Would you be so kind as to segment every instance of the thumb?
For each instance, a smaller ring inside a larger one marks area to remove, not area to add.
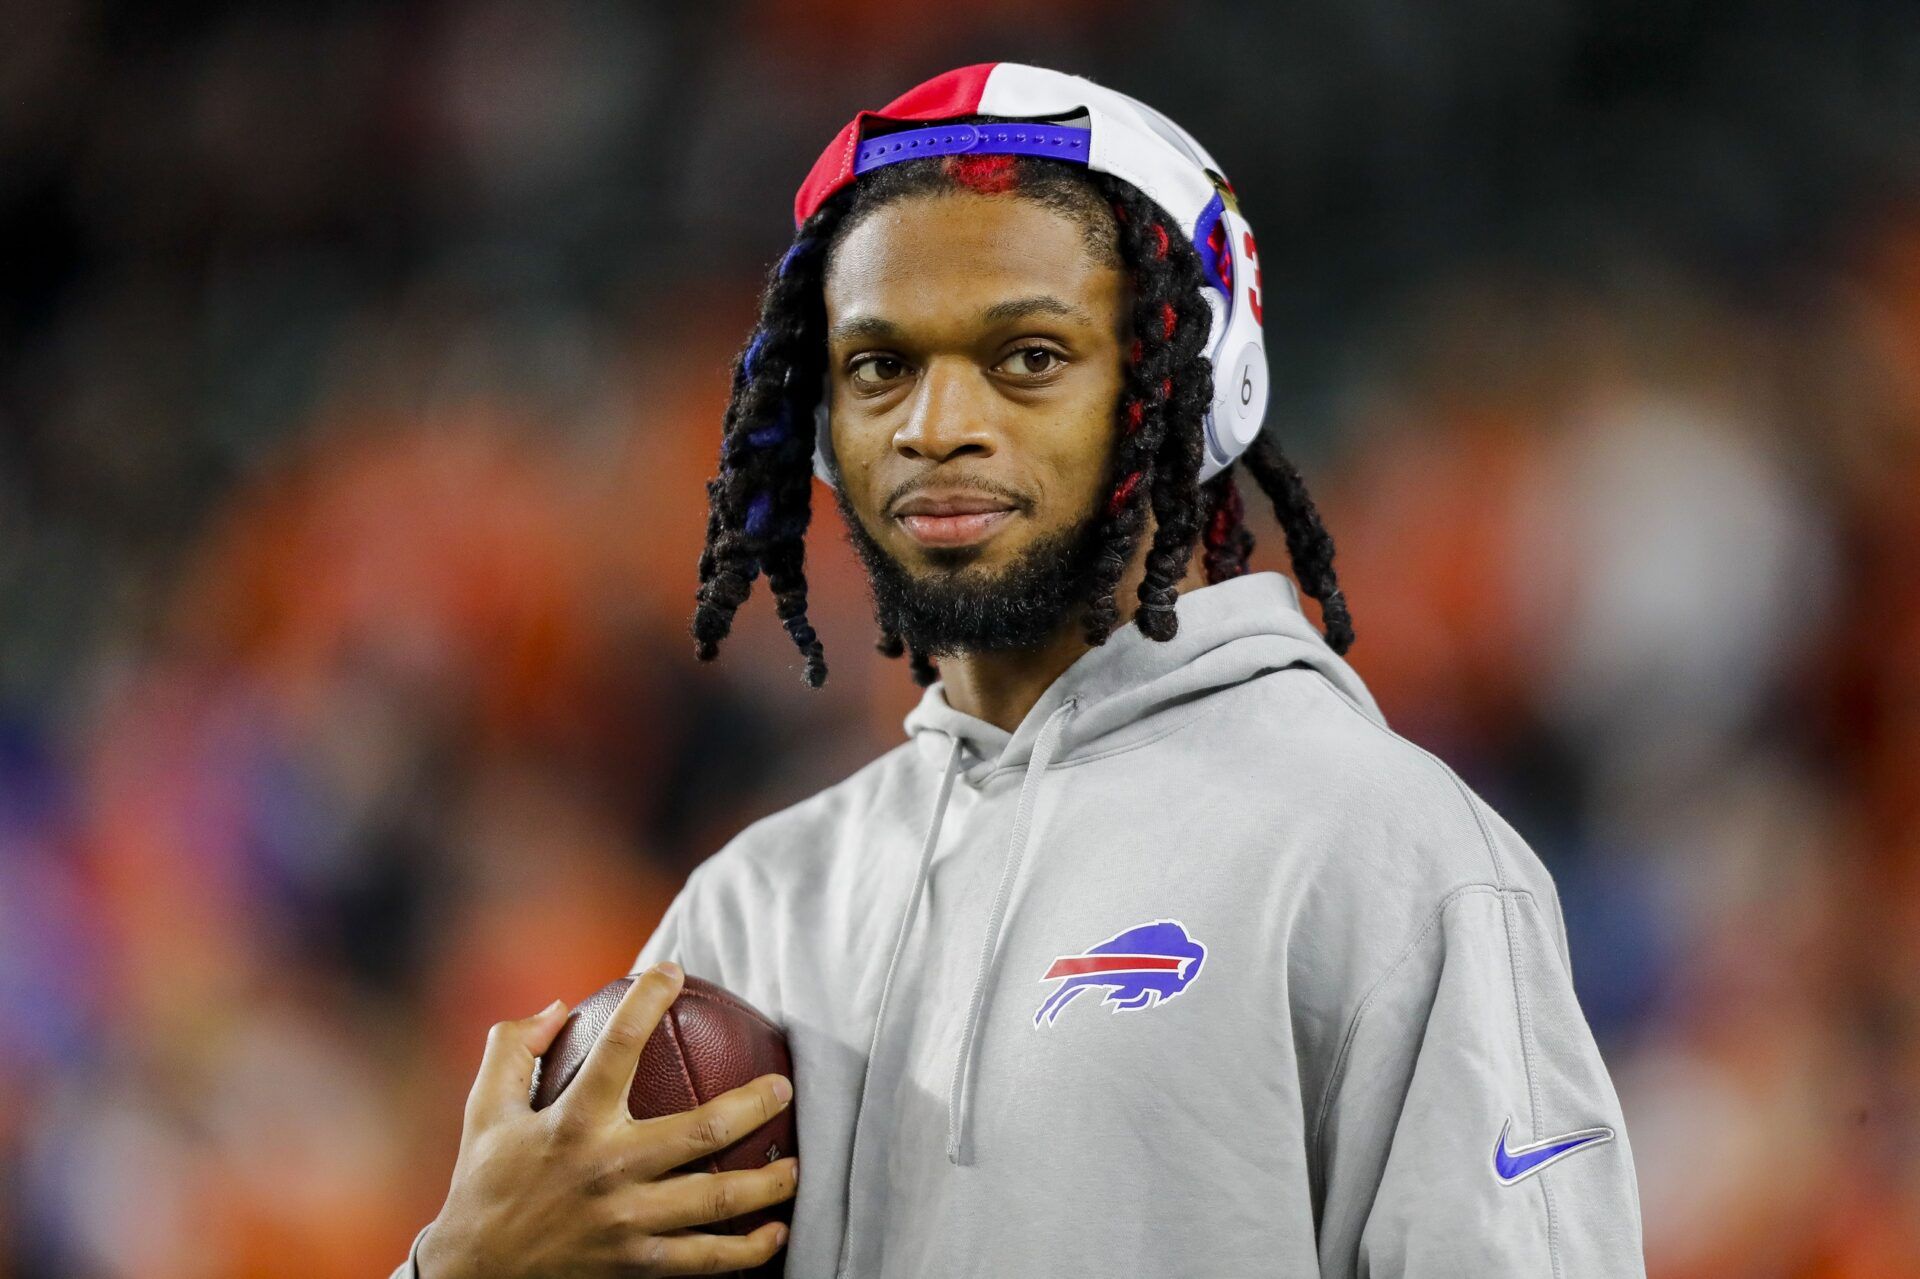
[[[567,1004],[558,999],[539,1012],[524,1018],[498,1023],[490,1028],[483,1059],[469,1099],[469,1113],[494,1114],[510,1109],[528,1110],[535,1058],[549,1049],[567,1018]]]

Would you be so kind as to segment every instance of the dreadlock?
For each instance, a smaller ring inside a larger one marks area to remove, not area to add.
[[[1102,645],[1118,625],[1117,587],[1136,551],[1150,508],[1156,525],[1132,621],[1147,637],[1164,642],[1178,633],[1175,601],[1197,540],[1203,544],[1206,579],[1210,585],[1246,573],[1253,543],[1234,476],[1243,465],[1273,503],[1301,590],[1319,601],[1329,646],[1343,654],[1354,640],[1350,616],[1332,566],[1334,547],[1300,476],[1272,437],[1262,432],[1234,465],[1202,486],[1203,421],[1214,396],[1211,365],[1204,352],[1211,319],[1198,252],[1153,202],[1127,181],[1042,157],[966,154],[901,162],[874,171],[830,198],[803,224],[764,284],[758,324],[733,364],[733,393],[724,415],[720,474],[708,481],[709,515],[692,630],[699,660],[712,661],[759,573],[765,572],[782,622],[805,659],[805,681],[817,689],[827,678],[823,647],[808,620],[803,538],[811,519],[813,420],[827,365],[823,279],[831,251],[843,232],[875,209],[906,196],[959,189],[1017,194],[1073,217],[1085,227],[1088,250],[1125,268],[1133,286],[1125,383],[1116,408],[1117,440],[1083,633],[1088,644]],[[914,681],[924,687],[939,677],[931,657],[884,628],[876,648],[887,657],[908,655]]]

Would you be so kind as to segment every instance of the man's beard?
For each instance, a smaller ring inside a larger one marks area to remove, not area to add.
[[[1007,567],[989,577],[965,567],[977,556],[977,547],[928,548],[931,559],[953,565],[923,577],[910,573],[868,533],[840,487],[832,489],[852,543],[867,572],[878,625],[926,655],[1038,648],[1059,634],[1075,611],[1090,600],[1094,567],[1101,555],[1101,514],[1097,509],[1081,523],[1035,540]]]

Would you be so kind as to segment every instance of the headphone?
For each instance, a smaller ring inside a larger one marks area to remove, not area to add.
[[[1219,166],[1191,135],[1148,105],[1079,76],[1016,63],[983,63],[952,70],[917,85],[876,112],[861,111],[822,152],[795,197],[794,222],[799,227],[833,194],[876,167],[907,160],[962,153],[1043,155],[1072,162],[1121,178],[1153,200],[1185,234],[1201,258],[1211,321],[1207,353],[1214,369],[1214,399],[1204,421],[1205,455],[1198,479],[1204,483],[1231,464],[1258,435],[1267,407],[1268,372],[1262,337],[1261,279],[1254,237]],[[826,394],[815,406],[814,474],[832,487],[832,450]],[[963,124],[957,118],[982,115],[1013,117],[1012,124]]]

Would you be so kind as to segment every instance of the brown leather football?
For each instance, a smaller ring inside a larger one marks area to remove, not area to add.
[[[689,974],[684,977],[681,991],[643,1048],[627,1100],[634,1119],[647,1119],[685,1111],[770,1072],[792,1077],[791,1059],[784,1033],[766,1016],[724,988]],[[531,1090],[531,1106],[537,1111],[555,1102],[573,1078],[635,976],[614,979],[573,1009],[547,1052],[536,1060]],[[715,1172],[757,1168],[798,1152],[794,1129],[799,1084],[795,1081],[795,1099],[767,1123],[725,1148],[682,1165],[676,1172]],[[769,1207],[691,1229],[703,1233],[745,1234],[773,1219],[791,1224],[792,1198]],[[757,1273],[779,1274],[784,1262],[784,1248]]]

